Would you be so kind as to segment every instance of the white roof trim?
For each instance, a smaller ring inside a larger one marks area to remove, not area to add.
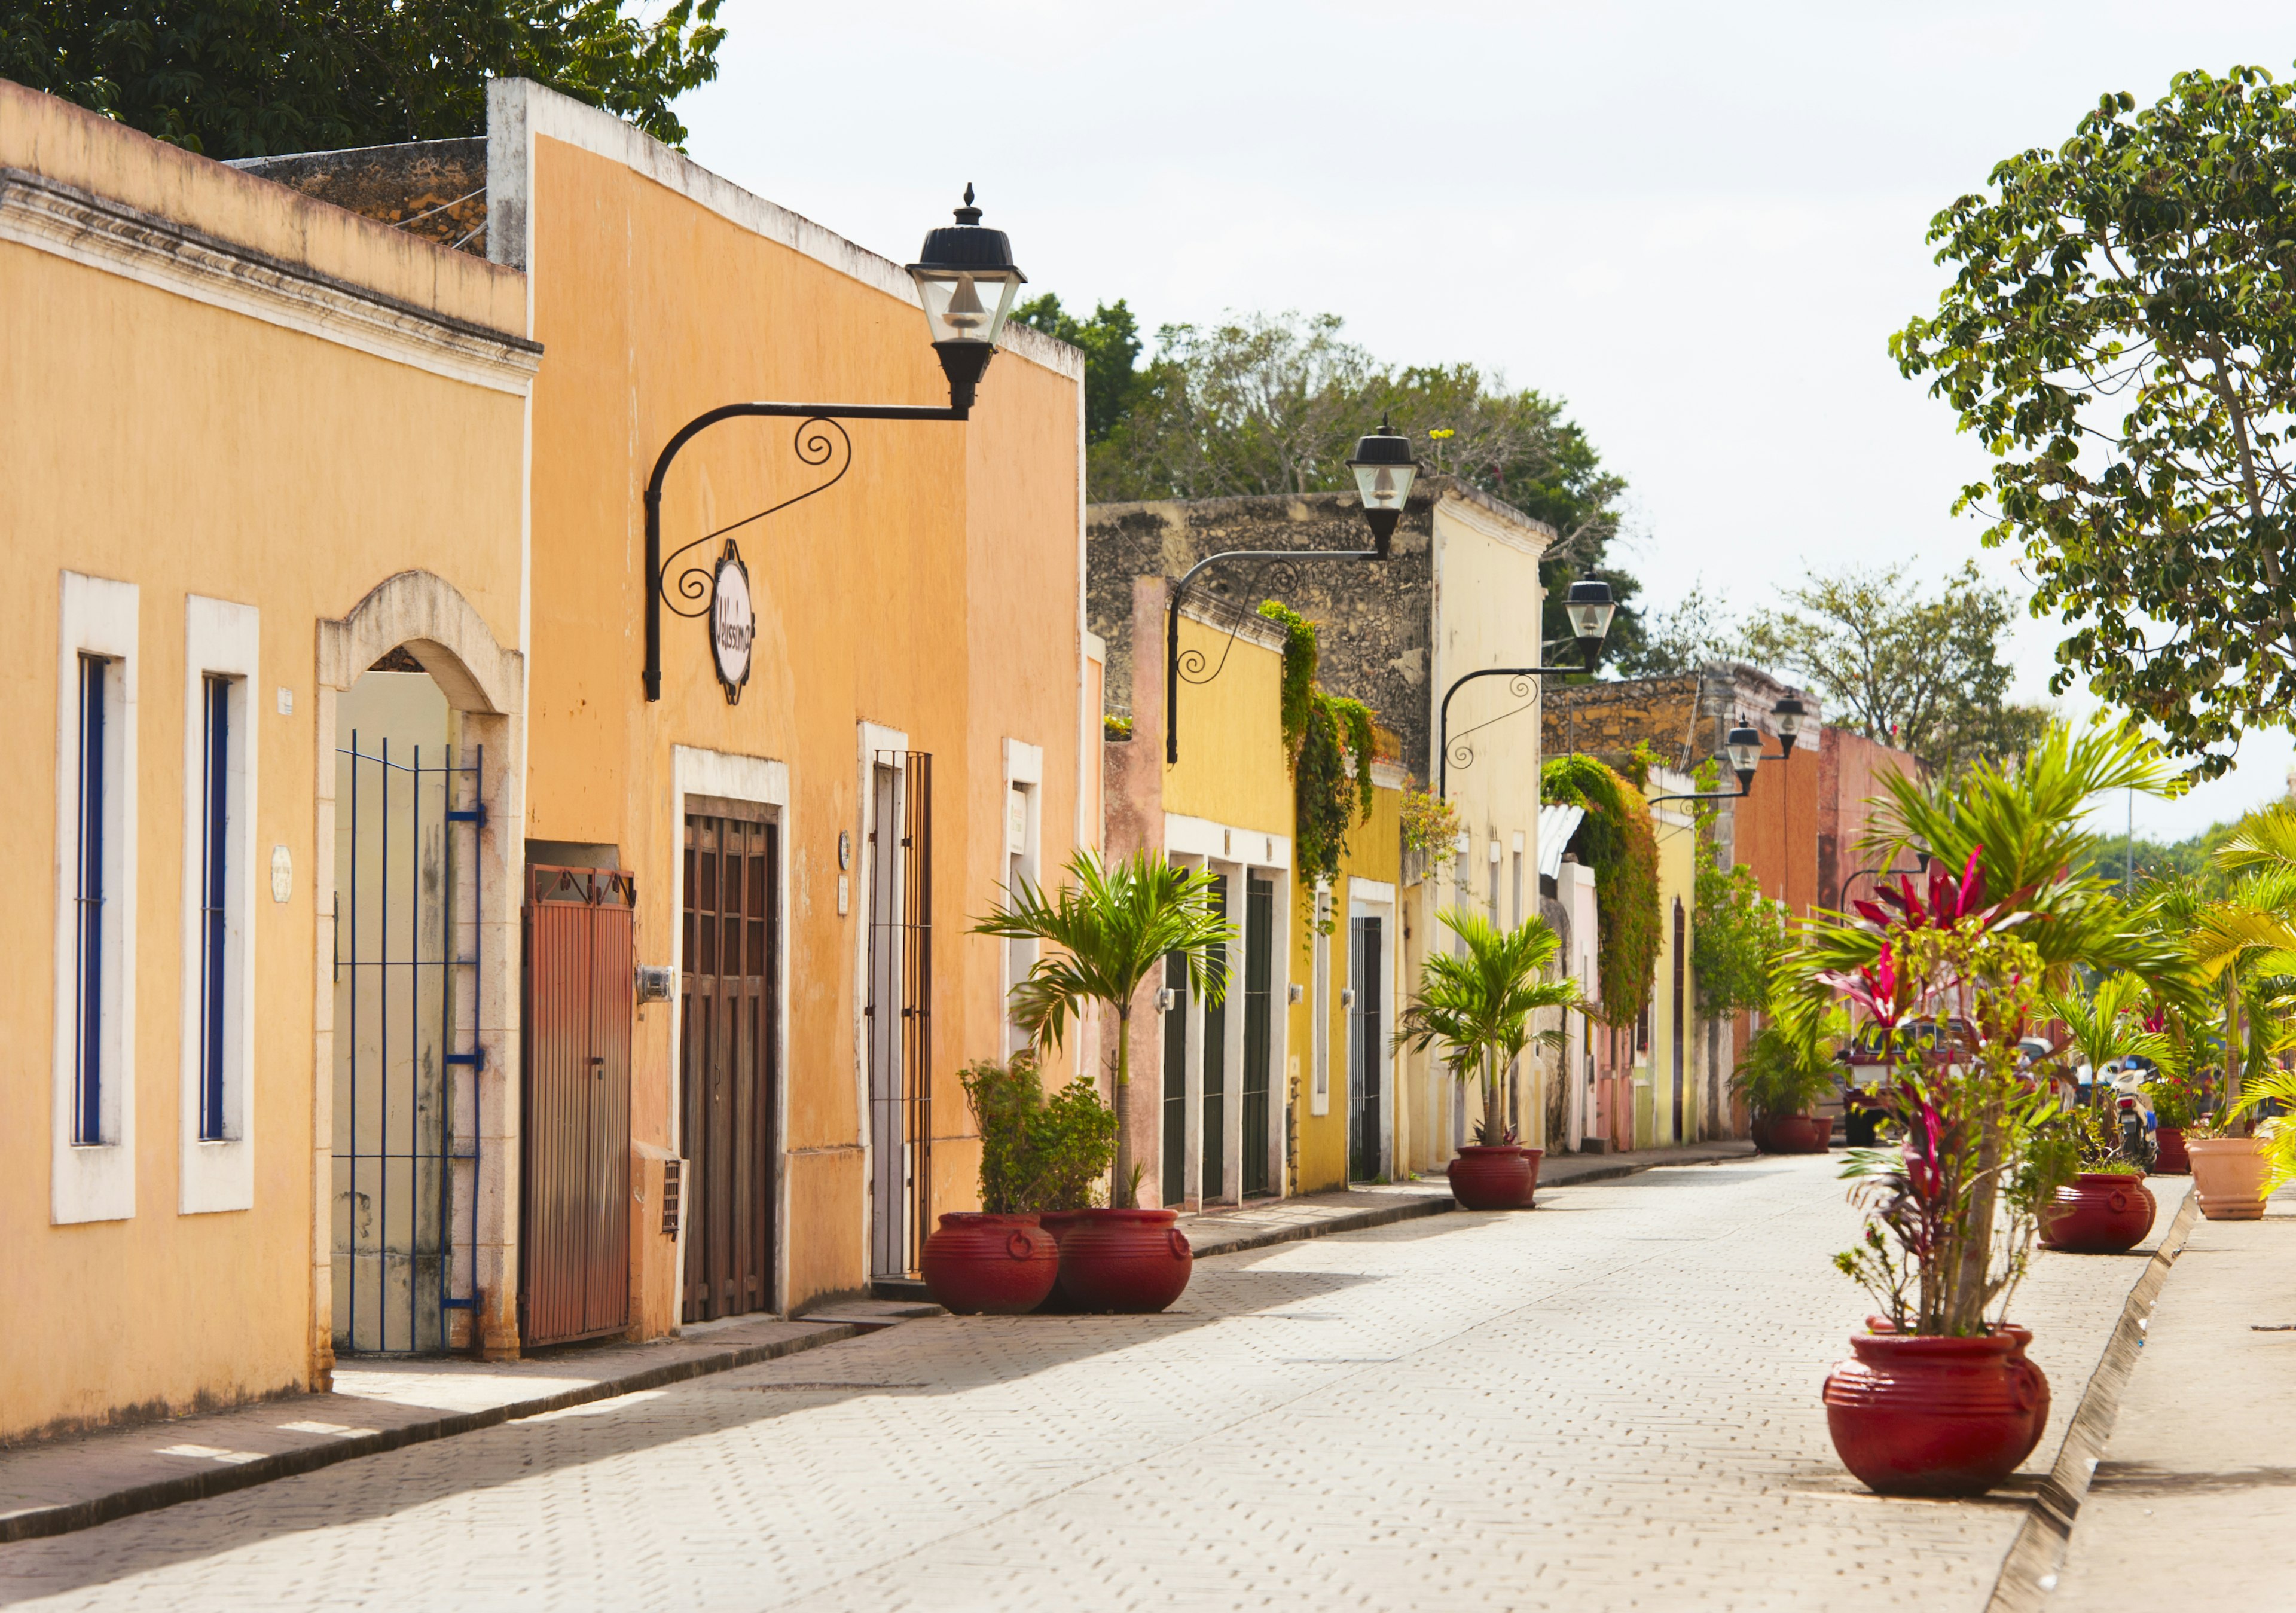
[[[1537,842],[1539,853],[1538,872],[1543,879],[1559,879],[1562,858],[1570,839],[1585,817],[1585,808],[1575,805],[1553,804],[1541,806],[1539,815]]]

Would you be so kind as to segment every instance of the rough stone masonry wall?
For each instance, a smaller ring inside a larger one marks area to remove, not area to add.
[[[236,160],[230,166],[285,185],[316,199],[482,258],[487,255],[487,139],[472,137]]]
[[[1314,561],[1288,568],[1288,576],[1265,564],[1236,562],[1212,568],[1195,585],[1251,610],[1266,598],[1276,597],[1319,626],[1320,680],[1328,692],[1365,701],[1399,741],[1401,765],[1422,780],[1428,776],[1428,675],[1432,506],[1452,487],[1447,479],[1430,478],[1416,486],[1386,562]],[[1353,493],[1093,505],[1087,512],[1087,606],[1091,629],[1107,641],[1109,688],[1152,690],[1160,708],[1161,679],[1134,679],[1133,579],[1143,575],[1177,577],[1205,555],[1234,549],[1361,550],[1372,538]],[[1187,742],[1187,684],[1181,694],[1180,738]],[[1161,640],[1147,647],[1160,669]]]

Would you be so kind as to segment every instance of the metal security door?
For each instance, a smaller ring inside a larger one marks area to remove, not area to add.
[[[475,981],[480,940],[476,839],[483,822],[483,749],[398,743],[354,729],[338,756],[333,915],[332,1340],[339,1353],[422,1353],[449,1347],[449,1313],[473,1307],[479,1070]],[[443,730],[444,704],[422,680]]]
[[[1670,1021],[1673,1116],[1672,1139],[1677,1143],[1685,1140],[1685,1024],[1686,950],[1685,916],[1683,904],[1678,897],[1674,900],[1672,916],[1671,1018]]]
[[[526,969],[520,1281],[521,1342],[538,1347],[618,1333],[628,1327],[630,1062],[635,1008],[634,879],[616,871],[537,865],[530,869],[525,910]]]
[[[1245,995],[1243,1063],[1242,1089],[1242,1191],[1246,1197],[1269,1192],[1270,1130],[1271,1000],[1273,921],[1273,881],[1247,875],[1244,974]]]
[[[911,1276],[930,1227],[932,958],[931,936],[931,756],[921,753],[878,752],[872,771],[873,823],[868,838],[869,992],[865,1010],[871,1112],[872,1276],[895,1278]]]
[[[681,1136],[688,1173],[683,1193],[686,1238],[680,1314],[688,1322],[774,1309],[778,1150],[777,991],[781,950],[778,825],[736,817],[689,813],[685,820],[680,1061]]]
[[[1216,1201],[1226,1197],[1225,1171],[1226,1044],[1227,1001],[1224,991],[1218,1006],[1205,1003],[1202,1044],[1202,1098],[1201,1138],[1201,1192],[1203,1201]],[[1227,913],[1228,878],[1223,875],[1212,878],[1210,900],[1214,914],[1224,921]],[[1224,981],[1228,967],[1228,948],[1221,946],[1211,949],[1211,973]]]
[[[1382,1069],[1385,1051],[1382,1039],[1382,1011],[1380,990],[1382,967],[1382,925],[1378,916],[1358,916],[1350,921],[1350,971],[1354,1002],[1349,1015],[1350,1046],[1353,1052],[1349,1118],[1350,1173],[1353,1180],[1371,1181],[1382,1175]]]
[[[1160,1029],[1162,1044],[1161,1165],[1160,1185],[1163,1204],[1169,1208],[1183,1205],[1185,1198],[1186,1087],[1185,1010],[1189,995],[1184,954],[1175,952],[1165,955],[1164,985],[1172,994],[1172,1007],[1160,1016]]]

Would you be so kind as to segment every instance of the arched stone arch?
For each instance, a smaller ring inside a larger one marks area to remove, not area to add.
[[[482,616],[450,582],[427,571],[407,569],[374,586],[345,618],[318,623],[318,675],[321,684],[337,690],[348,688],[361,674],[394,649],[406,648],[442,688],[451,706],[466,712],[506,716],[523,708],[523,656],[498,643]]]

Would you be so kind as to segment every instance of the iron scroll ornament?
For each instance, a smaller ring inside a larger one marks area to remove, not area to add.
[[[706,620],[713,666],[729,704],[737,704],[750,671],[755,618],[748,571],[731,533],[827,490],[842,479],[852,464],[851,438],[836,421],[816,413],[800,421],[791,448],[800,463],[809,467],[835,466],[828,478],[769,507],[699,536],[669,553],[654,570],[654,595],[676,616]],[[669,585],[670,573],[683,556],[722,536],[726,541],[715,562],[693,561],[677,573],[674,590]],[[730,570],[737,581],[739,601],[730,600],[724,582]],[[649,500],[650,527],[658,531],[658,500]]]
[[[1209,683],[1218,676],[1226,659],[1225,649],[1220,666],[1204,671],[1206,658],[1197,650],[1182,653],[1179,643],[1179,618],[1189,592],[1200,574],[1215,563],[1232,561],[1255,561],[1283,569],[1276,572],[1263,571],[1258,575],[1298,577],[1294,568],[1302,561],[1388,560],[1390,545],[1383,537],[1374,549],[1348,551],[1300,550],[1221,552],[1202,558],[1188,569],[1168,593],[1166,608],[1166,757],[1168,765],[1176,765],[1178,758],[1177,704],[1185,662],[1190,673],[1185,681],[1194,684]],[[1230,647],[1241,624],[1228,634]]]
[[[1259,618],[1256,612],[1236,598],[1220,593],[1212,596],[1229,608],[1234,620],[1222,641],[1219,662],[1212,664],[1204,650],[1192,647],[1178,651],[1177,660],[1180,682],[1201,685],[1216,680],[1223,670],[1234,644],[1246,621]],[[1270,599],[1297,594],[1300,576],[1298,566],[1288,559],[1267,562],[1254,572],[1252,585],[1242,591],[1244,598],[1257,594]]]
[[[667,585],[673,563],[691,549],[823,492],[842,479],[851,462],[851,440],[839,422],[853,420],[964,422],[970,415],[970,400],[963,406],[828,405],[755,402],[726,405],[694,418],[672,437],[657,458],[644,494],[646,567],[650,585],[646,597],[644,688],[649,703],[660,700],[660,608],[667,604],[675,614],[698,618],[710,612],[717,571],[694,563],[679,575],[674,598]],[[660,553],[660,507],[667,474],[677,453],[698,433],[726,420],[750,416],[798,420],[793,448],[800,463],[817,467],[835,463],[837,471],[824,480],[775,505],[680,546],[665,561]]]

